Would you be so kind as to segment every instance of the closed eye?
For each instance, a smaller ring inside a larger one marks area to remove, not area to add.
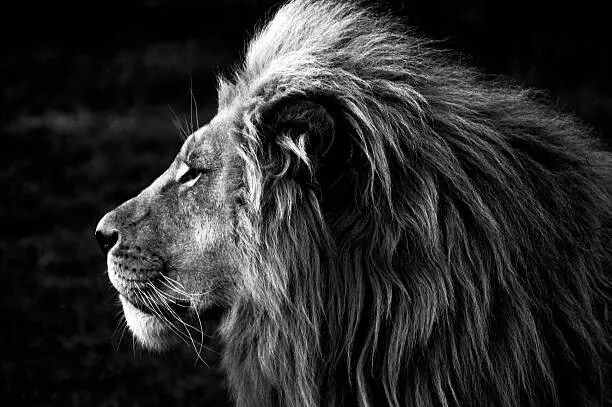
[[[190,187],[194,185],[205,171],[207,170],[190,167],[184,163],[180,163],[176,173],[175,179],[177,183],[182,185],[186,187]]]

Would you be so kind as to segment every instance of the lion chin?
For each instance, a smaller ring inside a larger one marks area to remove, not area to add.
[[[173,342],[169,327],[165,324],[156,316],[141,311],[122,295],[119,295],[128,327],[140,344],[148,349],[156,351],[161,351],[167,349]]]

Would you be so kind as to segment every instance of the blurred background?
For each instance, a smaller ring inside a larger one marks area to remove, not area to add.
[[[255,24],[278,5],[278,1],[232,0],[222,2],[154,0],[114,1],[101,2],[4,2],[0,9],[0,262],[0,397],[3,405],[84,406],[228,405],[227,397],[214,351],[207,354],[210,369],[195,360],[194,352],[186,348],[170,355],[151,355],[134,347],[129,333],[122,334],[117,299],[105,274],[104,258],[95,245],[93,230],[100,216],[139,191],[165,169],[179,149],[180,140],[172,119],[171,109],[181,117],[190,117],[190,83],[197,99],[200,123],[205,123],[216,111],[215,74],[228,71],[237,60]],[[446,47],[459,51],[460,58],[491,74],[502,74],[526,86],[543,88],[560,109],[575,113],[608,143],[612,136],[612,50],[604,6],[559,2],[555,4],[477,1],[412,1],[386,3],[396,13],[405,17],[425,35],[444,40]]]

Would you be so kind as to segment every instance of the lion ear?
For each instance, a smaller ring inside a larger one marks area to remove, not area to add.
[[[334,138],[334,121],[332,117],[324,106],[318,103],[308,100],[297,99],[283,102],[277,105],[271,116],[271,128],[278,144],[294,149],[287,144],[292,141],[298,149],[302,150],[308,156],[309,160],[320,160],[330,148]]]
[[[304,164],[310,167],[311,172],[315,173],[333,144],[335,130],[334,121],[331,115],[323,105],[309,100],[293,99],[276,103],[274,108],[270,109],[264,117],[264,122],[269,134],[273,139],[274,144],[285,154],[292,154]]]

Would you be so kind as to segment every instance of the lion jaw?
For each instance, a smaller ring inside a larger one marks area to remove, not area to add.
[[[123,295],[119,295],[128,327],[136,339],[145,347],[151,350],[155,350],[159,351],[163,350],[169,346],[171,337],[169,327],[157,317],[151,314],[146,313],[140,310],[127,299]]]

